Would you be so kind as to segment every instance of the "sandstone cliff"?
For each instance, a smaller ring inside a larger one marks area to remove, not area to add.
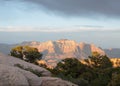
[[[62,39],[60,40],[54,41],[38,42],[34,41],[30,42],[24,42],[19,44],[7,46],[4,48],[5,49],[1,48],[0,47],[0,51],[2,49],[3,52],[6,50],[6,47],[8,47],[7,51],[10,50],[11,46],[13,47],[19,45],[27,45],[32,47],[36,47],[39,51],[39,52],[43,53],[43,59],[47,65],[55,66],[57,62],[61,61],[62,59],[69,58],[73,58],[84,59],[91,55],[91,53],[96,51],[100,53],[101,54],[105,54],[104,50],[100,49],[102,48],[97,47],[93,44],[89,44],[85,43],[82,42],[78,43],[77,42],[73,40]]]
[[[101,54],[105,54],[105,52],[100,48],[99,48],[92,44],[88,44],[81,42],[82,43],[78,43],[73,40],[61,39],[62,40],[53,41],[41,42],[43,43],[39,42],[25,42],[21,44],[24,45],[28,45],[32,47],[36,47],[39,51],[39,52],[43,53],[43,60],[46,61],[47,64],[50,65],[55,66],[57,62],[61,61],[62,59],[69,58],[73,58],[84,59],[91,55],[92,52],[96,52],[95,51],[100,53]]]

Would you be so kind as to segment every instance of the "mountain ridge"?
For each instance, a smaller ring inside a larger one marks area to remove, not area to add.
[[[54,41],[38,42],[32,41],[34,42],[25,42],[21,44],[18,45],[26,45],[37,48],[39,52],[43,53],[43,59],[46,63],[51,65],[53,66],[57,65],[55,64],[57,63],[63,59],[67,58],[71,58],[84,59],[88,58],[88,56],[89,56],[93,53],[91,52],[95,52],[95,51],[103,55],[105,55],[105,54],[104,50],[97,47],[93,44],[89,44],[82,42],[79,43],[73,40],[62,39],[60,40]]]
[[[47,63],[51,65],[52,64],[53,66],[57,63],[63,59],[67,58],[71,58],[84,59],[88,58],[88,56],[91,56],[92,52],[97,52],[103,55],[107,54],[109,57],[113,57],[113,54],[115,58],[116,54],[111,49],[111,51],[107,49],[103,49],[94,45],[95,44],[90,44],[83,42],[77,42],[73,40],[63,39],[61,39],[56,41],[51,41],[51,40],[43,42],[32,41],[28,42],[30,41],[26,41],[18,44],[9,45],[5,44],[0,44],[0,52],[7,54],[9,54],[11,48],[17,46],[22,45],[20,46],[25,46],[25,45],[37,48],[39,51],[40,52],[43,54],[43,60]],[[117,56],[120,56],[118,53]],[[120,51],[116,52],[119,53],[119,52]]]

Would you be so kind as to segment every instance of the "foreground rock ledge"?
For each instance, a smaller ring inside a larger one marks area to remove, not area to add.
[[[47,70],[43,68],[30,63],[24,61],[14,57],[5,55],[0,53],[0,64],[2,64],[14,67],[17,63],[18,64],[24,67],[25,68],[30,68],[34,70],[36,70],[40,72],[41,72],[42,76],[51,76],[51,73]]]
[[[51,73],[45,69],[41,67],[39,67],[35,65],[28,63],[16,58],[9,56],[1,54],[0,55],[0,86],[78,86],[70,82],[62,80],[62,79],[50,77],[51,75]],[[39,77],[32,73],[23,69],[17,68],[19,67],[14,66],[15,64],[19,64],[25,67],[26,68],[32,68],[33,70],[37,70],[41,72],[42,73],[42,77]]]
[[[78,86],[70,82],[62,80],[62,79],[50,77],[43,77],[39,78],[41,79],[41,86]]]

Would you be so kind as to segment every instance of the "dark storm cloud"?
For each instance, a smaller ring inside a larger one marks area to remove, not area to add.
[[[63,13],[69,15],[83,15],[87,14],[85,15],[92,14],[99,14],[97,15],[101,14],[107,16],[120,16],[120,0],[22,0],[25,1],[30,2],[39,6],[39,5],[44,7],[53,12]]]
[[[83,15],[90,15],[88,14],[102,15],[107,16],[120,17],[120,0],[3,0],[6,1],[20,1],[31,2],[29,3],[34,4],[38,6],[38,7],[42,7],[41,6],[52,12],[56,13],[60,13],[68,15],[78,15],[76,16]]]

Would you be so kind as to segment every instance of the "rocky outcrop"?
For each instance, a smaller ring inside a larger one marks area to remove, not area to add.
[[[100,48],[99,48],[92,44],[88,44],[81,42],[82,43],[78,43],[73,40],[62,39],[62,40],[53,41],[41,42],[43,43],[35,42],[29,42],[28,44],[28,42],[21,44],[32,46],[30,47],[35,47],[40,51],[38,52],[42,52],[43,54],[43,59],[47,65],[55,66],[56,64],[57,63],[63,59],[68,58],[73,58],[84,59],[91,55],[91,53],[96,51],[97,52],[103,55],[104,54],[106,53]]]
[[[36,70],[40,73],[41,73],[42,76],[51,76],[51,73],[45,69],[32,64],[28,63],[16,58],[10,56],[4,55],[0,53],[0,86],[41,86],[41,79],[30,71],[29,70],[25,70],[23,69],[27,69],[31,68],[32,70]],[[18,65],[22,67],[19,67],[16,65],[20,64]],[[20,68],[23,67],[25,68]]]
[[[0,53],[0,86],[78,86],[76,85],[58,78],[50,77],[51,75],[51,73],[45,69],[43,68],[21,60],[14,57],[9,56],[5,55],[4,55]],[[34,73],[31,71],[36,71],[36,70],[42,75],[39,77]]]
[[[36,70],[42,73],[43,76],[51,76],[51,73],[45,69],[43,68],[29,63],[21,60],[20,59],[9,56],[1,54],[0,55],[0,64],[11,66],[14,66],[18,64],[22,66],[26,69],[29,68],[33,68],[31,69]]]
[[[40,78],[28,71],[23,70],[18,68],[6,65],[4,65],[0,64],[0,86],[40,86],[41,85],[41,81]]]
[[[27,80],[25,78],[22,74],[11,67],[9,67],[4,65],[0,65],[0,75],[1,77],[0,77],[0,86],[10,86],[11,85],[11,86],[14,86],[17,85],[17,83],[18,83],[18,85],[25,85],[28,86],[28,83]],[[21,82],[18,82],[18,81],[21,81]],[[15,72],[17,72],[17,74]],[[19,76],[19,79],[18,79]],[[22,82],[23,82],[23,83]],[[22,83],[22,84],[21,84]]]
[[[46,77],[42,77],[40,78],[41,80],[42,81],[41,86],[78,86],[70,82],[66,81],[63,80],[59,78]]]
[[[44,58],[53,58],[51,57],[57,58],[55,57],[63,59],[67,57],[69,58],[74,57],[82,59],[80,58],[87,58],[90,54],[91,56],[91,52],[95,52],[95,51],[100,53],[101,54],[105,54],[104,50],[102,50],[101,48],[94,46],[96,45],[91,44],[87,44],[82,42],[80,43],[78,43],[73,40],[61,39],[63,40],[53,41],[49,41],[40,43],[36,42],[32,42],[30,43],[29,41],[28,45],[34,47],[35,47],[40,51],[38,52],[42,52],[44,54]],[[26,45],[27,45],[27,43],[23,44]]]

